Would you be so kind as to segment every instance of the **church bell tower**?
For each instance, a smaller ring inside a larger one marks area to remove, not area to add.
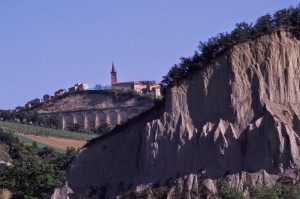
[[[112,63],[111,78],[111,83],[112,85],[116,83],[117,83],[117,73],[114,66],[114,63]]]

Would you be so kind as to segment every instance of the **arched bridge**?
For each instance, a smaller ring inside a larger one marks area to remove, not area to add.
[[[108,109],[98,110],[76,111],[70,111],[61,113],[57,115],[61,120],[62,128],[64,129],[68,129],[72,127],[77,123],[80,127],[80,128],[89,129],[95,129],[102,124],[106,123],[113,127],[119,124],[121,124],[125,122],[129,119],[135,116],[148,109],[150,107],[127,107],[125,108]]]

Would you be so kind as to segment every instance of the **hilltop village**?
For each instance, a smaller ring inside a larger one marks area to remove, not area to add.
[[[161,99],[160,85],[155,81],[143,80],[145,81],[137,81],[117,82],[117,72],[113,63],[112,65],[110,74],[111,76],[111,85],[109,90],[90,90],[88,83],[84,82],[75,84],[74,86],[68,89],[60,89],[55,92],[53,96],[48,94],[44,95],[42,100],[37,98],[26,103],[25,108],[36,111],[40,114],[46,116],[54,116],[60,119],[61,129],[72,129],[76,125],[81,129],[85,129],[93,131],[103,124],[107,124],[112,128],[123,123],[154,106],[154,99]]]
[[[161,97],[160,84],[159,84],[155,81],[144,80],[142,81],[136,81],[118,82],[117,79],[117,72],[113,62],[111,72],[111,88],[112,90],[121,91],[126,91],[130,90],[135,91],[138,93],[143,94],[151,93],[155,98],[159,98]],[[89,87],[88,83],[84,82],[80,82],[82,83],[76,83],[72,88],[71,86],[68,90],[66,89],[60,89],[55,92],[54,95],[45,94],[42,99],[37,98],[29,101],[25,105],[26,108],[31,108],[35,106],[52,100],[62,96],[68,93],[72,93],[81,91],[85,91],[90,90]]]

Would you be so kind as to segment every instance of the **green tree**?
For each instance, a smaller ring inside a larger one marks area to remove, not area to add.
[[[110,90],[113,88],[109,85],[104,85],[104,86],[100,84],[96,84],[93,88],[93,90]]]
[[[235,44],[236,43],[243,42],[250,38],[252,34],[252,30],[251,25],[250,25],[245,22],[241,22],[243,23],[238,23],[236,24],[236,28],[231,32],[230,36],[232,40],[231,41],[231,42]],[[229,44],[230,42],[230,41],[228,42]]]
[[[277,183],[274,188],[276,189],[276,194],[277,192],[278,197],[284,199],[284,198],[293,199],[299,199],[300,197],[300,190],[298,186],[293,184],[287,184]]]
[[[182,79],[181,74],[181,72],[178,65],[175,64],[169,71],[167,75],[165,76],[163,76],[162,84],[168,85],[169,86],[173,86],[175,82],[177,82]]]
[[[2,111],[0,115],[0,118],[4,121],[11,121],[15,120],[15,111],[4,110],[6,111]]]
[[[39,116],[38,112],[31,110],[29,110],[25,112],[27,123],[30,123],[35,124],[38,120],[40,116]]]
[[[51,148],[46,146],[44,147],[37,152],[37,154],[41,159],[46,160],[51,159],[56,157],[56,152]]]
[[[291,11],[293,10],[289,9],[283,9],[281,10],[280,10],[275,13],[273,18],[274,24],[277,27],[279,27],[283,25],[288,25],[286,26],[292,25],[291,15]]]
[[[81,129],[80,124],[76,123],[71,127],[68,129],[71,131],[77,131],[77,132]]]
[[[69,164],[73,159],[76,155],[77,154],[77,150],[73,147],[67,147],[66,152],[65,154],[62,154],[56,158],[52,160],[51,159],[51,163],[55,164],[59,169],[63,170],[67,169],[67,168]]]
[[[278,194],[276,191],[277,190],[273,187],[270,187],[266,185],[261,186],[263,187],[253,188],[251,189],[250,194],[250,198],[253,199],[279,199]]]
[[[56,129],[60,128],[61,124],[61,123],[58,117],[54,116],[49,116],[51,117],[47,118],[47,126],[49,126],[51,128],[56,128]]]
[[[35,199],[45,198],[47,197],[47,193],[52,187],[61,185],[61,181],[63,180],[64,176],[64,172],[60,171],[55,165],[45,162],[40,161],[36,156],[31,156],[23,161],[18,162],[14,162],[12,166],[6,167],[4,170],[0,171],[0,188],[6,188],[13,192],[18,193],[24,198],[30,198]]]
[[[38,126],[47,126],[47,118],[44,116],[40,116],[39,118],[38,116],[37,122]]]
[[[300,3],[299,6],[297,8],[293,9],[291,9],[290,14],[291,14],[290,21],[291,19],[291,24],[293,27],[297,27],[297,25],[299,30],[300,20]]]
[[[254,27],[254,31],[255,31],[257,35],[268,33],[269,33],[273,30],[272,17],[270,14],[266,14],[268,15],[265,15],[257,19],[256,23]]]
[[[163,76],[163,79],[161,83],[163,94],[165,94],[166,87],[171,87],[175,85],[188,76],[201,69],[205,66],[212,63],[218,55],[237,43],[244,42],[250,39],[256,38],[264,34],[269,33],[282,26],[293,26],[292,32],[296,37],[300,38],[300,3],[296,8],[284,9],[277,12],[273,16],[268,14],[258,18],[254,26],[248,24],[244,22],[236,24],[235,29],[229,33],[221,33],[216,36],[209,39],[205,42],[200,42],[198,48],[199,52],[196,52],[194,56],[186,58],[181,58],[181,63],[175,65],[171,68],[166,76]]]
[[[107,133],[111,130],[110,126],[106,123],[104,123],[100,125],[95,131],[96,134],[103,134]]]
[[[15,142],[18,142],[18,138],[14,137],[13,134],[14,133],[8,133],[4,132],[0,127],[0,140],[8,144],[9,145],[10,145]]]
[[[217,186],[219,194],[219,196],[223,199],[243,199],[246,197],[244,197],[242,192],[238,191],[236,188],[232,187],[226,182],[221,181],[221,182],[218,183]]]
[[[250,190],[250,198],[253,199],[298,199],[300,198],[300,190],[298,186],[293,184],[287,184],[277,183],[276,185],[272,186],[262,185],[264,186],[258,187],[252,187]]]
[[[38,149],[38,145],[36,141],[34,141],[32,142],[32,146],[34,149]]]

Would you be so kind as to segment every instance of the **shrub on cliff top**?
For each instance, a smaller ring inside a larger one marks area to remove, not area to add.
[[[196,71],[203,69],[205,65],[212,63],[217,56],[221,53],[225,51],[234,45],[240,43],[256,38],[264,34],[267,34],[283,26],[288,26],[293,27],[292,33],[298,38],[300,38],[300,4],[296,7],[292,7],[288,9],[283,9],[278,11],[273,15],[268,14],[258,18],[254,25],[244,22],[236,24],[235,29],[229,33],[221,33],[216,36],[211,38],[206,42],[200,42],[198,48],[199,52],[195,51],[194,56],[186,58],[181,58],[181,63],[172,66],[167,75],[163,77],[161,84],[164,93],[165,88],[174,86],[182,80]]]

